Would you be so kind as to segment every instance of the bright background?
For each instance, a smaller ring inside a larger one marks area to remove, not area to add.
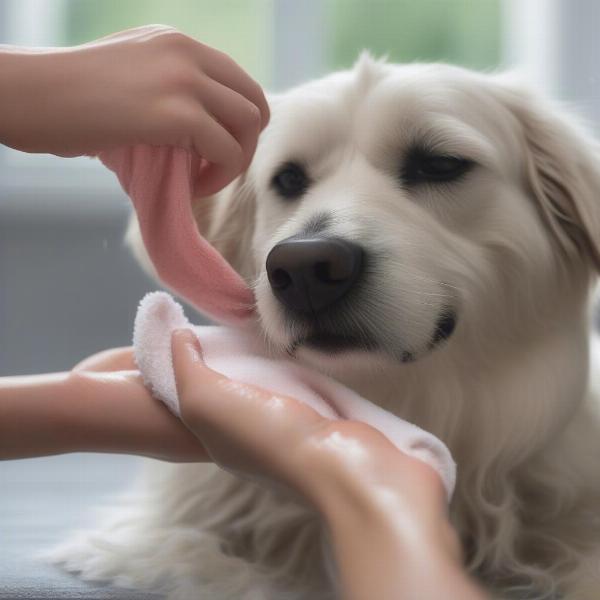
[[[151,23],[167,23],[228,53],[267,89],[277,90],[338,68],[349,68],[363,48],[396,61],[449,61],[476,68],[493,69],[502,62],[502,17],[500,0],[301,0],[14,0],[0,0],[0,42],[24,45],[75,45],[130,27]],[[84,356],[109,346],[128,344],[137,301],[147,291],[156,287],[136,266],[121,242],[129,206],[111,175],[93,161],[23,154],[0,148],[0,361],[0,375],[49,371],[67,369]]]
[[[161,23],[172,25],[228,53],[268,89],[278,90],[337,68],[348,68],[364,48],[395,61],[449,61],[486,71],[518,64],[530,81],[567,102],[589,119],[592,128],[600,124],[600,58],[597,45],[600,1],[589,0],[0,0],[0,43],[23,45],[73,45],[140,24]],[[121,241],[130,207],[111,174],[90,160],[23,154],[0,147],[0,376],[68,369],[86,355],[108,347],[129,344],[136,305],[145,292],[158,287],[140,271]],[[63,538],[66,530],[91,522],[89,508],[101,503],[113,492],[123,488],[139,468],[140,458],[79,455],[0,463],[0,599],[41,598],[150,599],[150,593],[128,593],[108,587],[88,586],[36,561],[34,552]]]

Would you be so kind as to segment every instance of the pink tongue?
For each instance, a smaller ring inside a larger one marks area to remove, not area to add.
[[[160,278],[168,287],[204,313],[221,322],[238,326],[252,315],[254,308],[254,297],[252,292],[241,278],[226,261],[198,232],[191,209],[194,193],[194,180],[200,170],[201,160],[182,148],[141,146],[131,147],[101,152],[97,155],[105,165],[116,173],[122,186],[130,197],[136,210],[143,239],[150,258]]]

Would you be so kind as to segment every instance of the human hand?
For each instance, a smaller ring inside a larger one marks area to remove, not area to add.
[[[144,384],[136,365],[131,347],[123,347],[103,351],[86,358],[76,365],[71,372],[68,379],[69,384],[62,398],[73,407],[74,414],[84,406],[83,418],[76,419],[89,425],[76,429],[82,433],[78,450],[91,451],[90,444],[95,444],[101,451],[139,454],[172,462],[204,462],[210,460],[198,439],[160,402],[153,397]]]
[[[0,378],[0,459],[24,458],[74,452],[101,452],[138,454],[175,462],[206,461],[209,457],[196,437],[158,401],[150,395],[134,365],[131,348],[121,348],[103,352],[86,359],[70,372],[41,374]]]
[[[464,571],[459,538],[448,519],[445,490],[439,476],[430,466],[401,452],[381,433],[365,423],[326,419],[308,406],[292,398],[277,395],[254,386],[235,382],[205,366],[198,340],[191,330],[179,330],[172,335],[172,352],[181,418],[202,442],[209,456],[224,469],[284,484],[307,498],[321,513],[328,528],[343,597],[349,600],[361,600],[371,596],[374,589],[381,600],[436,600],[442,597],[452,600],[483,600],[486,596]]]
[[[262,480],[283,484],[304,496],[323,513],[336,516],[341,504],[350,502],[371,514],[375,512],[384,518],[404,515],[405,523],[410,521],[412,533],[434,545],[456,559],[460,556],[458,539],[448,520],[446,494],[440,477],[430,466],[399,451],[381,432],[362,422],[327,419],[302,402],[253,386],[234,381],[204,365],[198,340],[190,330],[174,332],[172,343],[173,360],[182,420],[199,438],[212,460],[227,470]]]
[[[0,47],[0,143],[28,152],[46,152],[64,156],[83,155],[122,146],[141,144],[177,146],[193,150],[204,159],[203,187],[213,192],[223,187],[247,167],[255,150],[259,133],[269,120],[269,110],[262,89],[227,55],[166,26],[150,25],[121,32],[72,48],[45,48],[33,49]]]

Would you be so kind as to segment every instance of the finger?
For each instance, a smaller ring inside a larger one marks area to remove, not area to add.
[[[190,330],[175,331],[172,340],[173,361],[182,417],[185,423],[200,435],[204,441],[203,434],[218,431],[227,435],[248,448],[275,451],[282,447],[288,448],[311,432],[324,418],[310,407],[294,399],[280,396],[253,386],[231,380],[204,365],[198,340]]]
[[[201,166],[194,189],[195,196],[199,198],[207,197],[217,193],[234,180],[236,176],[232,176],[231,171],[218,165],[207,162]]]
[[[240,145],[244,154],[244,170],[248,167],[254,154],[261,128],[261,117],[258,107],[237,92],[213,80],[208,79],[202,90],[202,101],[205,108],[233,135]]]
[[[133,354],[133,349],[130,347],[120,347],[122,348],[109,349],[93,355],[83,360],[74,367],[72,371],[97,371],[95,372],[108,371],[135,370],[136,366]]]
[[[268,124],[270,117],[270,111],[263,91],[260,85],[255,81],[230,57],[226,54],[212,48],[208,48],[204,45],[202,53],[202,66],[205,73],[214,80],[231,89],[236,91],[247,99],[260,109],[261,116],[261,130]]]
[[[199,155],[209,162],[230,170],[237,175],[241,171],[243,163],[243,150],[239,143],[227,129],[212,115],[203,109],[201,115],[193,115],[189,122],[194,124],[191,134],[194,148]]]
[[[245,162],[244,151],[239,143],[228,130],[212,116],[202,109],[202,116],[191,121],[194,125],[191,132],[193,149],[208,163],[202,170],[197,184],[200,189],[195,190],[199,195],[204,196],[215,193],[232,181],[242,172]]]

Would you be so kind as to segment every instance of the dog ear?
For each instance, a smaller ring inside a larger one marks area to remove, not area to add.
[[[193,202],[192,211],[200,234],[216,248],[239,274],[247,278],[252,276],[251,244],[254,228],[255,195],[252,187],[249,183],[245,172],[221,191],[209,197],[199,198]],[[136,215],[134,212],[131,217],[125,239],[135,257],[146,272],[156,280],[160,279],[149,257],[143,242]]]
[[[537,201],[542,216],[564,253],[571,259],[584,258],[600,273],[600,147],[574,118],[564,111],[522,89],[510,88],[504,98],[509,108],[520,124],[526,152],[525,176],[531,192]]]

